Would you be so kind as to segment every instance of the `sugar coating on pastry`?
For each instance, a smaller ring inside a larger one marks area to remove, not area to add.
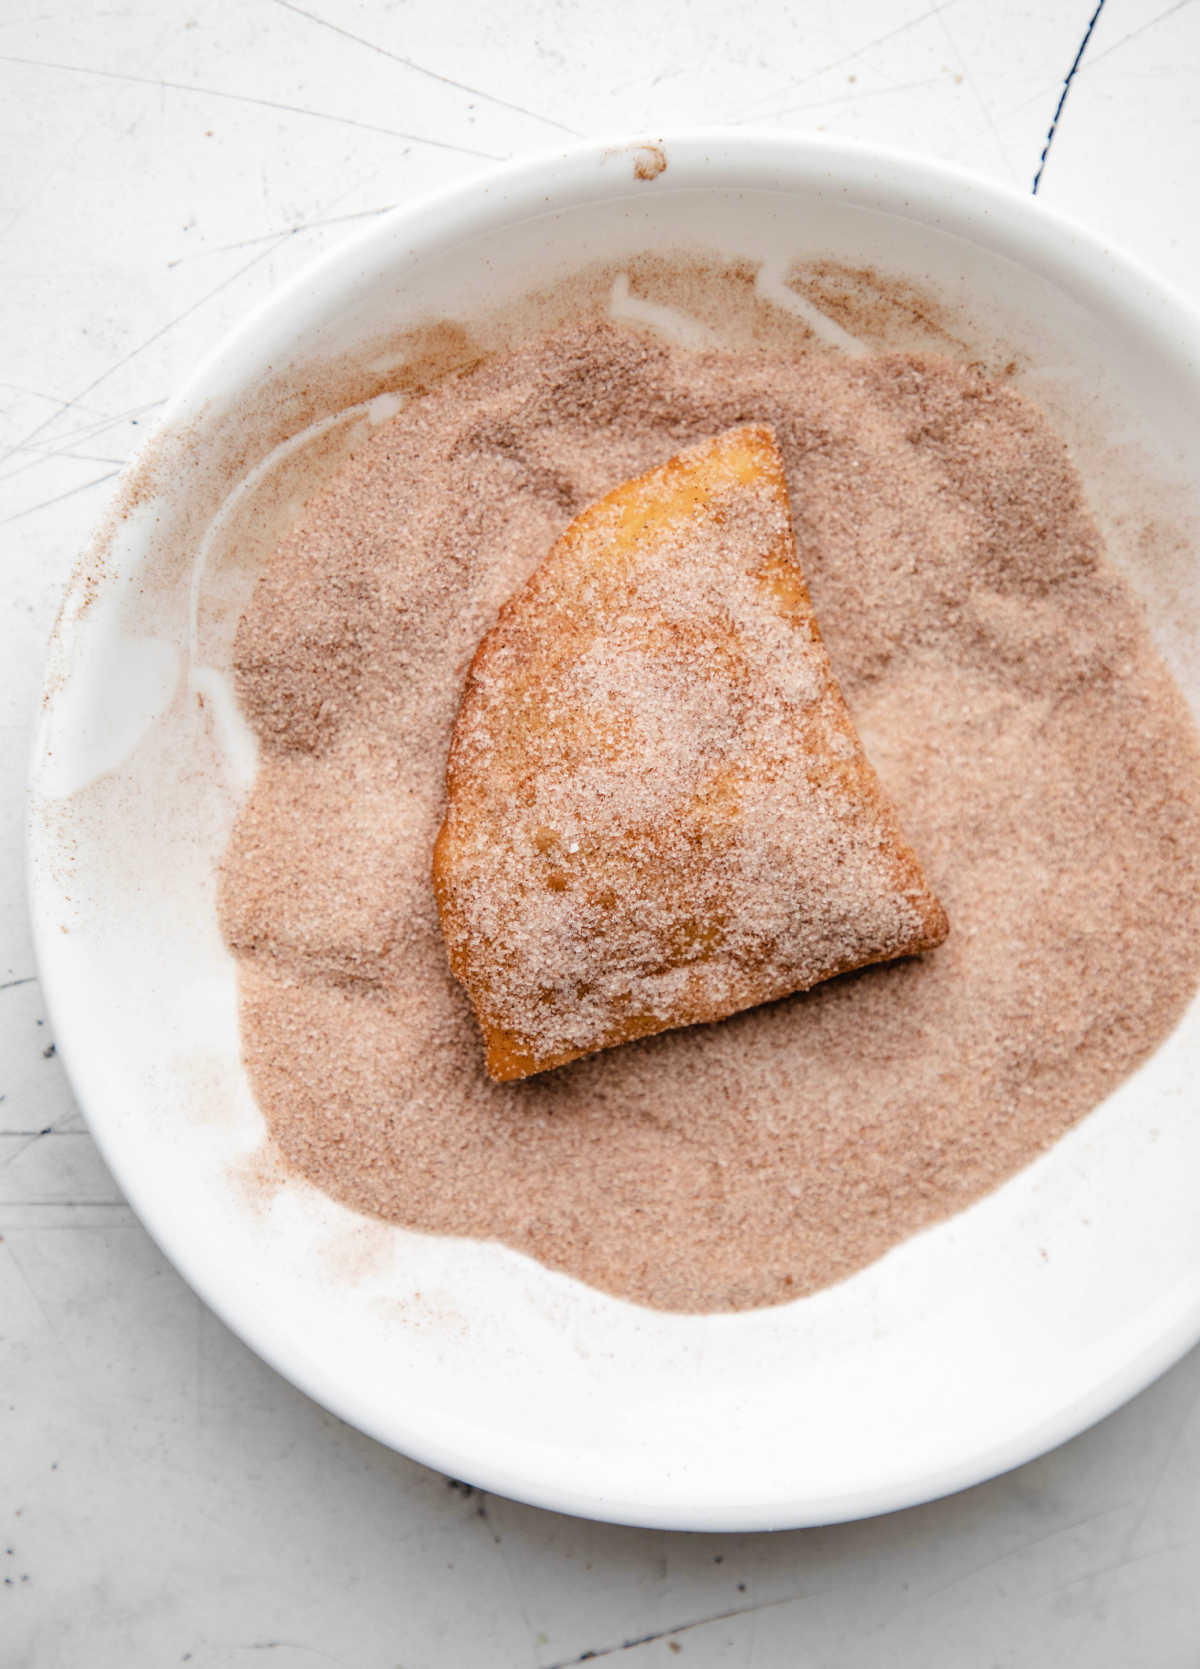
[[[469,670],[449,749],[446,814],[434,850],[434,885],[450,963],[474,1005],[493,1079],[515,1080],[645,1035],[722,1018],[864,965],[929,950],[944,940],[949,926],[864,752],[838,687],[796,556],[783,462],[769,428],[745,425],[693,447],[593,504],[574,521],[482,639]]]

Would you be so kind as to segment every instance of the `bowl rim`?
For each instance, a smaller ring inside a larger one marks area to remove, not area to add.
[[[115,497],[163,436],[175,430],[251,343],[310,296],[353,287],[374,252],[407,238],[406,261],[490,226],[647,190],[823,190],[957,234],[1033,268],[1079,298],[1132,319],[1184,361],[1200,386],[1200,309],[1142,262],[1030,193],[901,149],[766,127],[687,127],[653,136],[592,137],[484,168],[386,211],[301,268],[227,331],[179,388],[120,475]],[[1153,1381],[1200,1340],[1200,1288],[1172,1309],[1157,1335],[1122,1368],[1015,1436],[872,1490],[817,1500],[799,1490],[768,1505],[752,1499],[708,1509],[685,1478],[672,1499],[659,1491],[629,1498],[572,1485],[553,1454],[538,1473],[491,1451],[391,1424],[336,1375],[289,1358],[286,1328],[269,1337],[230,1281],[224,1288],[196,1263],[189,1236],[163,1200],[149,1196],[129,1174],[74,1044],[70,1007],[62,1001],[57,968],[66,952],[52,925],[52,903],[61,895],[37,820],[38,796],[34,776],[43,748],[35,732],[27,794],[26,866],[35,957],[59,1052],[91,1135],[135,1214],[171,1264],[231,1331],[291,1383],[347,1423],[426,1465],[510,1498],[576,1516],[650,1528],[731,1532],[832,1524],[918,1505],[984,1481],[1039,1456],[1103,1418]],[[659,177],[632,185],[605,164],[653,145],[663,148],[668,166]],[[89,547],[75,566],[50,638],[48,668],[63,645],[63,623],[73,594],[94,557]]]

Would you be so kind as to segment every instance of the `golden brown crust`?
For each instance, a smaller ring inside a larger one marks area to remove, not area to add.
[[[865,964],[930,949],[945,938],[949,926],[857,737],[832,671],[796,557],[783,464],[769,428],[746,425],[690,449],[598,501],[575,520],[522,589],[506,603],[473,657],[455,726],[447,769],[447,812],[434,849],[434,886],[452,968],[470,995],[483,1033],[489,1074],[501,1081],[544,1071],[601,1048],[678,1026],[712,1021]]]

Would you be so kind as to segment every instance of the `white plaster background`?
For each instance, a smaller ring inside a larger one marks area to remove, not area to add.
[[[1095,0],[798,0],[731,6],[712,0],[527,0],[142,0],[141,4],[0,0],[0,1538],[0,1665],[5,1669],[310,1669],[544,1669],[609,1657],[625,1669],[671,1664],[734,1669],[1060,1669],[1195,1669],[1200,1663],[1200,1354],[1194,1354],[1120,1413],[1043,1460],[946,1502],[858,1525],[769,1536],[685,1536],[586,1524],[462,1490],[339,1424],[259,1363],[195,1299],[147,1239],[98,1159],[54,1055],[31,956],[22,874],[23,774],[45,640],[67,573],[145,425],[230,323],[355,222],[497,158],[534,152],[569,135],[743,121],[896,143],[1029,189]],[[1200,265],[1200,7],[1187,0],[1105,0],[1062,108],[1039,192],[1194,294]]]

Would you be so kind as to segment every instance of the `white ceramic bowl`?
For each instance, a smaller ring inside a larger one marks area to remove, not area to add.
[[[913,278],[1011,350],[1024,385],[1071,440],[1093,503],[1190,700],[1199,701],[1200,588],[1190,555],[1164,575],[1137,554],[1146,503],[1179,526],[1198,509],[1193,467],[1200,454],[1200,333],[1190,312],[1137,267],[1032,201],[922,161],[793,136],[724,132],[666,138],[664,171],[636,144],[592,145],[511,167],[391,214],[288,286],[219,349],[175,402],[73,583],[55,633],[31,793],[31,884],[39,957],[61,1050],[94,1135],[132,1204],[173,1263],[232,1328],[287,1377],[349,1422],[428,1464],[503,1494],[598,1519],[701,1529],[797,1526],[883,1512],[979,1481],[1073,1435],[1146,1384],[1200,1336],[1200,1118],[1200,1006],[1136,1076],[1040,1161],[968,1212],[906,1243],[843,1285],[786,1307],[736,1316],[669,1316],[619,1303],[496,1245],[431,1238],[366,1223],[294,1182],[273,1189],[246,1177],[263,1130],[239,1064],[233,969],[214,924],[214,871],[247,776],[235,715],[221,701],[233,624],[262,553],[248,530],[236,562],[212,564],[211,521],[240,514],[272,473],[287,487],[288,432],[325,415],[347,369],[380,355],[399,326],[439,313],[459,318],[597,258],[691,248],[769,261],[827,256]],[[384,413],[379,405],[327,430],[331,446]],[[325,365],[304,394],[298,365]],[[251,487],[220,506],[255,465]]]

